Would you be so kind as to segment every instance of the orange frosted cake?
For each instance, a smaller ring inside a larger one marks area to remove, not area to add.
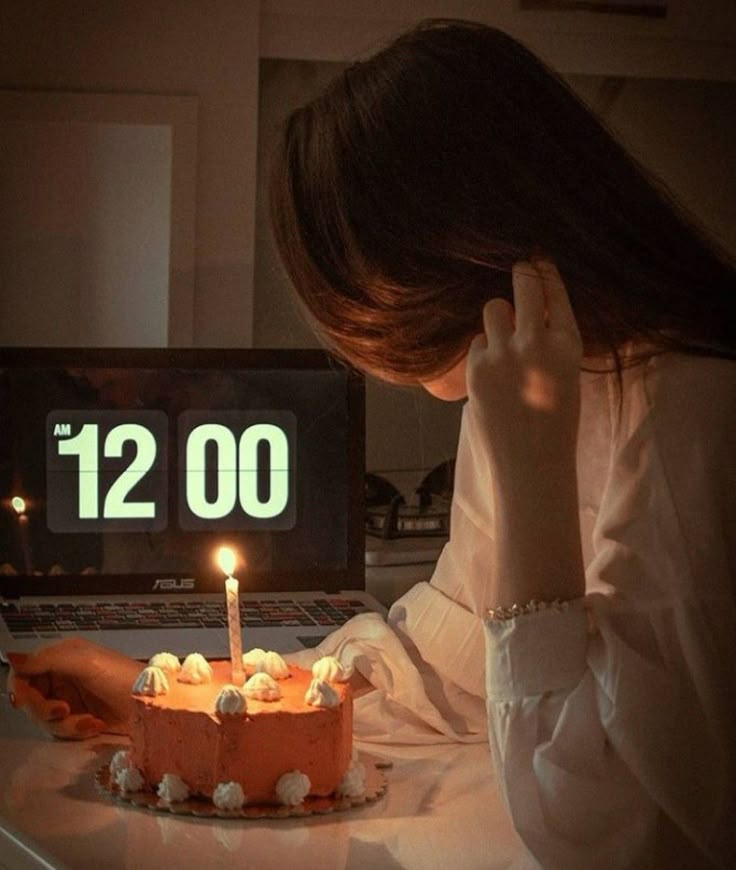
[[[328,657],[316,661],[311,672],[286,664],[279,654],[256,649],[242,656],[247,680],[243,686],[232,686],[230,661],[208,662],[195,652],[182,662],[167,652],[154,656],[140,674],[132,690],[131,749],[117,752],[110,765],[111,778],[122,792],[155,790],[161,800],[175,803],[194,797],[211,800],[219,809],[234,810],[248,804],[273,804],[298,805],[308,796],[358,796],[364,789],[365,770],[352,751],[352,696],[344,670],[336,659]]]

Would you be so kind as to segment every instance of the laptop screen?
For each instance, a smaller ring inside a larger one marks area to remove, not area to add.
[[[5,597],[33,594],[222,591],[224,575],[215,556],[222,545],[235,550],[240,587],[243,592],[364,589],[364,385],[361,377],[317,350],[285,350],[0,348],[0,590]]]

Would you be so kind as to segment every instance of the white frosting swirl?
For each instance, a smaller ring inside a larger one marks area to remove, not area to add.
[[[191,653],[185,659],[180,672],[177,678],[179,682],[197,685],[211,682],[213,677],[213,670],[209,663],[200,653]]]
[[[365,791],[366,769],[362,762],[355,760],[352,761],[337,790],[337,795],[348,797],[357,797],[362,795]]]
[[[241,808],[245,802],[245,795],[243,790],[239,783],[235,782],[219,783],[215,789],[212,798],[214,805],[220,809],[229,810],[233,810]]]
[[[268,674],[264,672],[257,672],[247,680],[243,688],[243,692],[249,698],[265,701],[275,701],[281,698],[281,690],[276,681]]]
[[[263,672],[277,680],[288,678],[290,676],[288,666],[280,654],[274,651],[267,651],[256,667],[256,672]]]
[[[288,806],[295,806],[301,803],[311,790],[311,783],[309,777],[297,770],[295,770],[282,775],[277,782],[275,791],[281,803]]]
[[[127,750],[118,750],[113,756],[110,762],[109,767],[110,775],[114,778],[119,771],[131,766],[130,752]]]
[[[148,666],[159,667],[164,671],[171,674],[175,674],[179,672],[181,668],[181,664],[179,658],[170,652],[159,652],[152,656],[148,662]]]
[[[249,676],[260,670],[260,666],[266,654],[265,650],[258,648],[254,648],[243,654],[242,661],[244,670]]]
[[[234,685],[225,685],[220,691],[217,697],[215,706],[218,714],[225,715],[238,715],[244,713],[247,709],[246,698],[241,689]]]
[[[167,803],[184,801],[188,798],[190,793],[187,785],[181,778],[174,774],[165,773],[161,781],[158,786],[157,793],[160,798]]]
[[[115,776],[115,782],[122,791],[127,792],[136,792],[142,790],[144,783],[144,779],[141,773],[137,768],[130,766],[118,771]]]
[[[165,672],[160,667],[147,666],[138,676],[132,688],[132,693],[139,695],[154,696],[168,693],[169,689],[168,679]]]
[[[312,674],[314,678],[324,681],[333,682],[345,682],[348,678],[347,672],[338,659],[332,656],[324,656],[316,661],[312,667]]]
[[[340,697],[333,687],[326,682],[315,678],[311,682],[305,694],[305,702],[310,705],[320,707],[334,707],[339,705],[340,701]]]

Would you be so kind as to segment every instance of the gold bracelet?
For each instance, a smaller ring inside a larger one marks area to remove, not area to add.
[[[531,599],[528,603],[521,605],[515,603],[508,607],[501,606],[494,608],[488,608],[487,615],[489,619],[498,621],[511,619],[518,616],[545,610],[566,611],[569,606],[570,601],[557,598],[550,602]]]

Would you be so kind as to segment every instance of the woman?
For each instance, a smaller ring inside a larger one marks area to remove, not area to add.
[[[359,698],[356,730],[365,740],[488,740],[508,810],[531,855],[545,868],[676,866],[725,868],[733,857],[734,779],[734,582],[736,367],[735,270],[684,218],[557,77],[514,40],[494,29],[468,22],[431,21],[414,28],[372,58],[347,69],[318,98],[290,116],[274,166],[273,215],[277,241],[288,272],[318,332],[337,355],[387,382],[421,385],[442,399],[465,399],[456,470],[451,536],[430,583],[420,583],[392,607],[387,622],[361,615],[302,658],[336,653],[376,690]],[[50,728],[92,732],[114,717],[121,695],[107,684],[106,710],[97,704],[87,651],[73,646],[16,662],[19,693],[39,718],[58,717]],[[87,707],[57,708],[42,682],[50,673],[89,693]],[[111,669],[128,679],[126,660]]]

